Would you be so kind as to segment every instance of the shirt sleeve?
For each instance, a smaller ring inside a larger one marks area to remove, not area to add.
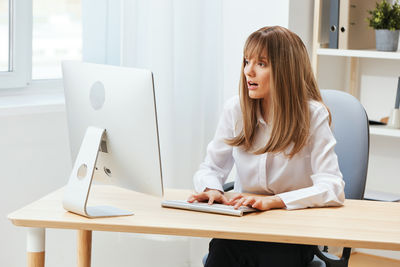
[[[309,144],[311,165],[312,173],[311,177],[313,185],[309,187],[278,194],[285,204],[287,209],[298,209],[310,207],[335,206],[339,206],[343,205],[345,197],[344,192],[344,182],[339,167],[337,156],[334,150],[336,143],[335,139],[329,125],[329,114],[325,107],[321,106],[318,110],[310,129],[310,134]]]
[[[232,154],[232,146],[225,143],[225,140],[234,137],[234,105],[238,103],[238,98],[232,98],[224,106],[223,113],[219,121],[215,135],[212,141],[207,145],[207,153],[204,162],[200,164],[199,170],[195,173],[193,178],[195,190],[197,192],[202,192],[207,188],[219,190],[223,192],[223,186],[233,166],[234,162]]]

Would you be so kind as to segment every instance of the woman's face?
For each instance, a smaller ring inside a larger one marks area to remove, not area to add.
[[[244,73],[246,78],[249,97],[253,99],[263,99],[268,97],[270,92],[270,71],[271,73],[270,65],[265,57],[260,58],[245,58]]]

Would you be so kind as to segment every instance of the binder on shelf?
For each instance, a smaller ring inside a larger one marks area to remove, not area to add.
[[[339,34],[338,36],[339,20],[339,0],[331,0],[330,3],[330,16],[329,43],[329,48],[338,48],[338,42]]]
[[[328,1],[322,0],[320,3],[321,7],[319,8],[321,9],[320,18],[321,22],[320,27],[320,37],[319,35],[320,48],[328,48],[329,46],[330,23],[330,1]]]
[[[395,109],[399,109],[400,107],[400,76],[398,79],[398,83],[396,96],[395,105]]]
[[[375,8],[375,4],[377,0],[340,0],[340,8],[338,38],[339,40],[338,45],[339,49],[375,49],[375,33],[373,29],[369,27],[366,19],[369,15],[367,10],[371,10]]]

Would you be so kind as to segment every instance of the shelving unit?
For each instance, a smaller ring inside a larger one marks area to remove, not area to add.
[[[312,64],[315,76],[320,79],[319,83],[325,88],[343,90],[351,94],[363,102],[372,117],[377,115],[373,113],[377,110],[384,110],[389,113],[391,103],[388,98],[383,101],[381,97],[387,97],[387,92],[381,89],[386,89],[379,84],[382,80],[387,83],[387,79],[394,79],[400,76],[400,52],[384,52],[373,50],[329,49],[321,40],[321,24],[322,10],[327,11],[322,6],[323,0],[314,0],[314,20],[313,31]],[[398,164],[400,161],[400,129],[395,129],[384,126],[378,126],[374,125],[369,127],[371,137],[369,159],[369,165],[367,179],[366,192],[378,192],[386,196],[393,194],[399,195],[400,181],[398,171]],[[371,263],[371,266],[379,265],[384,266],[392,266],[387,262],[391,261],[383,258],[375,262],[369,254],[371,253],[366,251],[368,260],[359,265],[355,264],[357,256],[351,258],[354,262],[349,265],[366,266],[366,262]],[[389,257],[394,257],[398,258],[400,254],[392,252],[392,254],[379,251],[375,251],[374,254]],[[397,266],[399,262],[394,262],[393,266]],[[378,106],[370,106],[375,102]],[[390,70],[387,66],[391,66]]]
[[[360,92],[360,87],[359,82],[360,78],[359,67],[359,58],[367,58],[387,60],[398,60],[400,67],[400,52],[385,52],[373,50],[350,50],[342,49],[322,48],[320,41],[321,31],[320,27],[321,23],[322,0],[314,0],[314,18],[313,41],[312,65],[316,77],[318,77],[318,64],[320,56],[343,57],[349,58],[350,62],[348,92],[357,98],[359,98]],[[374,135],[400,138],[400,129],[391,129],[387,127],[377,126],[370,126],[370,134]]]
[[[389,59],[396,60],[400,60],[400,53],[398,52],[385,52],[373,50],[350,50],[338,49],[322,48],[318,48],[316,51],[316,55],[333,56],[349,57],[364,58]]]
[[[389,128],[386,126],[370,126],[370,135],[385,136],[389,137],[393,137],[400,138],[400,131],[399,129],[395,129]]]

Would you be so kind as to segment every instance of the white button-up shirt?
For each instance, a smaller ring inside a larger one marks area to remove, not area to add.
[[[201,192],[208,188],[223,191],[223,186],[234,164],[238,173],[235,182],[234,191],[270,195],[278,195],[285,204],[287,209],[297,209],[310,207],[331,206],[338,206],[344,203],[344,184],[334,149],[336,142],[329,125],[329,115],[324,105],[316,101],[309,101],[310,119],[310,133],[307,144],[289,160],[283,153],[266,153],[259,155],[244,151],[241,147],[227,145],[224,141],[238,135],[242,127],[242,115],[238,95],[227,101],[213,140],[208,145],[206,158],[194,176],[194,184],[196,192]],[[266,144],[270,135],[271,126],[265,122],[260,114],[258,114],[258,128],[256,133],[254,146],[259,149]]]

